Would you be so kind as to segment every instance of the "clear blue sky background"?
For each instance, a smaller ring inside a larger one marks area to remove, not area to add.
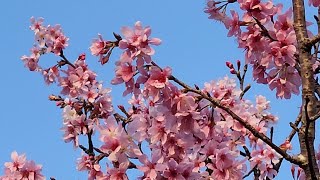
[[[58,94],[58,89],[54,86],[46,86],[40,74],[28,72],[19,58],[24,54],[29,55],[29,50],[33,44],[33,33],[28,29],[30,16],[44,17],[46,24],[61,24],[66,35],[70,37],[69,46],[65,52],[69,59],[75,59],[80,53],[87,52],[87,60],[91,68],[99,74],[99,80],[105,81],[105,86],[112,87],[114,105],[127,103],[121,95],[124,87],[113,87],[109,83],[113,76],[114,62],[118,59],[118,54],[113,55],[110,63],[103,67],[98,63],[98,59],[90,55],[89,49],[92,39],[97,37],[97,33],[101,33],[106,39],[112,38],[112,32],[120,32],[120,26],[131,26],[138,20],[142,21],[143,25],[150,25],[153,30],[152,36],[161,38],[163,42],[161,46],[156,47],[156,54],[154,58],[159,65],[172,67],[175,75],[190,85],[197,84],[202,87],[203,83],[220,78],[228,74],[228,70],[225,66],[225,61],[229,60],[234,62],[238,59],[244,60],[243,50],[237,49],[237,45],[234,39],[225,37],[227,33],[222,24],[207,19],[207,15],[202,12],[205,6],[205,0],[189,1],[178,0],[174,1],[166,0],[159,1],[141,0],[128,0],[64,1],[60,0],[52,1],[25,1],[12,0],[0,2],[0,18],[1,22],[0,35],[1,42],[0,46],[2,63],[0,74],[1,79],[0,92],[1,96],[0,107],[0,166],[2,175],[3,163],[10,160],[10,153],[15,150],[19,153],[26,153],[28,159],[32,159],[36,162],[43,165],[43,172],[47,177],[54,176],[57,180],[72,179],[87,179],[85,174],[77,172],[75,162],[80,155],[80,151],[73,149],[72,145],[63,142],[61,129],[61,110],[56,107],[54,103],[48,101],[48,94]],[[271,102],[273,113],[279,116],[279,122],[274,132],[274,139],[277,144],[282,143],[291,130],[288,124],[296,118],[300,104],[300,97],[295,96],[290,100],[276,100],[275,92],[271,92],[266,86],[258,85],[253,83],[251,91],[247,94],[247,98],[252,98],[260,94],[268,97]],[[289,164],[284,164],[277,179],[291,177]],[[41,64],[52,64],[59,59],[52,56],[46,56],[41,60]],[[247,80],[251,81],[252,77],[249,73]],[[310,18],[313,14],[309,10]]]

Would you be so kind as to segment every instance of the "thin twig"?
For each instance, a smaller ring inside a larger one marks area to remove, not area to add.
[[[294,128],[293,129],[290,133],[287,138],[289,142],[291,142],[296,133],[300,130]],[[300,124],[302,116],[301,112],[300,112],[295,121],[293,125],[295,126],[293,127],[297,127]],[[282,159],[281,157],[278,163],[274,165],[274,169],[278,172],[283,161],[283,157]]]
[[[75,65],[72,64],[64,55],[63,50],[61,50],[60,53],[60,55],[59,55],[63,60],[64,63],[69,65],[75,69],[76,69]]]

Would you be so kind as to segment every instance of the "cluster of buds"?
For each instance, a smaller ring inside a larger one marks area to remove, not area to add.
[[[240,60],[237,60],[237,70],[235,70],[234,65],[229,61],[226,62],[226,66],[230,69],[230,73],[233,74],[238,74],[240,69],[241,64]]]
[[[100,58],[99,62],[100,61],[102,65],[108,62],[111,54],[114,48],[118,46],[120,41],[122,40],[121,36],[115,33],[113,33],[113,34],[116,39],[116,41],[106,41],[103,39],[101,34],[98,34],[99,39],[94,39],[91,47],[90,48],[92,55],[99,56]]]

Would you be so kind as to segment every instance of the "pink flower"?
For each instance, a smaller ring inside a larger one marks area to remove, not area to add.
[[[221,2],[217,2],[213,0],[209,0],[207,3],[207,5],[204,12],[208,14],[209,14],[209,19],[213,19],[224,23],[225,24],[227,23],[228,19],[225,13],[220,12],[220,11],[222,7],[218,7],[215,5],[217,5]]]
[[[36,19],[33,17],[30,18],[31,24],[30,29],[35,32],[40,32],[38,31],[42,28],[42,24],[44,20],[44,19],[40,17],[41,18]]]
[[[294,67],[289,66],[280,70],[275,69],[269,72],[268,83],[269,81],[269,86],[271,90],[276,89],[277,91],[277,97],[289,99],[290,98],[292,93],[297,94],[299,94],[299,88],[301,84],[301,80],[300,76]]]
[[[98,85],[98,83],[95,78],[96,78],[96,74],[87,67],[89,66],[86,65],[84,60],[78,59],[75,63],[75,68],[69,66],[67,70],[62,72],[66,73],[64,77],[59,78],[59,84],[62,88],[62,89],[61,93],[65,95],[69,95],[72,97],[83,96],[87,97],[88,93],[92,87],[93,88]]]
[[[248,22],[251,20],[251,16],[255,17],[256,18],[263,23],[269,19],[271,17],[268,17],[274,15],[277,11],[277,7],[275,7],[271,1],[269,1],[265,3],[263,3],[259,0],[238,0],[239,5],[240,3],[240,8],[245,11],[247,11],[244,15],[243,20],[247,22]]]
[[[43,70],[42,73],[44,77],[46,84],[48,84],[48,85],[54,82],[56,82],[56,78],[57,80],[60,76],[60,74],[59,70],[57,66],[54,66],[46,70]]]
[[[93,112],[98,115],[99,115],[104,118],[108,118],[108,117],[113,111],[114,110],[112,104],[112,100],[110,94],[108,94],[112,91],[109,89],[104,89],[99,92],[99,96],[93,104],[94,107]]]
[[[136,67],[131,65],[130,63],[123,63],[120,61],[119,60],[116,64],[116,78],[121,78],[121,81],[126,82],[128,82],[132,77],[133,79],[134,74],[136,70]]]
[[[180,166],[172,157],[167,163],[167,168],[168,169],[164,170],[163,175],[166,179],[171,180],[179,179],[180,180],[184,179],[184,177],[182,175],[183,171],[182,166]]]
[[[224,169],[222,170],[217,169],[213,169],[212,177],[215,179],[224,180],[231,180],[229,173],[229,171]],[[212,164],[207,165],[209,166],[208,168],[212,167],[210,165]]]
[[[106,41],[103,39],[101,34],[98,34],[98,39],[94,39],[91,46],[90,45],[90,50],[92,54],[92,55],[99,56],[100,58],[99,62],[100,61],[102,65],[108,62],[110,54],[112,50],[111,48],[115,47],[114,46],[112,42],[108,41]]]
[[[82,155],[81,158],[80,157],[77,161],[77,169],[80,171],[86,171],[91,169],[92,165],[92,159],[87,155]]]
[[[138,166],[138,169],[142,171],[144,174],[143,178],[150,178],[151,180],[155,180],[160,172],[164,171],[166,167],[166,165],[161,163],[163,163],[163,158],[155,155],[155,153],[152,153],[152,158],[151,162],[148,160],[146,155],[143,155],[139,157],[139,161],[143,164],[140,166]]]
[[[51,26],[49,25],[46,27],[42,25],[43,21],[43,18],[39,18],[37,21],[33,16],[31,19],[32,26],[31,24],[30,29],[34,31],[35,33],[35,40],[36,40],[39,47],[42,48],[47,49],[46,52],[51,52],[57,54],[55,55],[60,55],[61,51],[67,47],[69,38],[64,35],[60,26],[60,25]]]
[[[45,177],[41,174],[42,166],[43,165],[36,165],[34,161],[28,161],[25,165],[21,170],[20,173],[21,174],[17,176],[18,179],[22,178],[20,179],[38,180],[45,180]]]
[[[65,36],[65,35],[61,33],[54,41],[52,51],[53,52],[58,55],[60,55],[61,51],[67,47],[68,46],[68,42],[69,38]]]
[[[266,110],[270,108],[270,104],[269,106],[270,101],[267,101],[266,97],[259,95],[256,97],[256,107],[258,111],[259,112],[263,112],[261,111]]]
[[[122,34],[123,32],[124,38],[119,43],[119,47],[122,49],[127,49],[131,54],[131,58],[139,56],[137,55],[142,55],[144,54],[149,56],[153,55],[155,51],[149,46],[152,45],[159,45],[161,44],[161,40],[157,38],[151,38],[150,40],[149,36],[151,35],[151,29],[152,28],[148,27],[143,28],[140,21],[136,21],[134,28],[132,29],[128,27],[123,27],[121,30]]]
[[[288,139],[286,139],[286,141],[282,144],[279,146],[282,150],[287,151],[288,150],[292,150],[292,145]]]
[[[253,76],[254,80],[255,80],[259,83],[265,84],[269,83],[267,82],[266,73],[266,68],[264,66],[260,65],[257,63],[256,62],[253,66]]]
[[[296,48],[294,44],[296,43],[296,39],[295,32],[292,30],[291,32],[287,34],[287,33],[283,31],[279,31],[276,33],[276,37],[278,41],[271,42],[270,45],[271,53],[274,58],[274,64],[280,67],[284,65],[285,64],[287,64],[293,67],[294,67],[296,63],[295,58]]]
[[[229,150],[231,149],[225,148],[222,149],[217,149],[216,153],[215,164],[216,162],[216,167],[220,170],[222,171],[224,169],[228,169],[233,163],[233,161],[234,155],[230,154],[233,152]]]
[[[320,0],[310,0],[308,1],[309,5],[313,5],[315,7],[319,7],[320,5]]]
[[[278,15],[277,21],[274,24],[274,28],[278,31],[291,31],[293,28],[292,10],[292,9],[293,8],[291,8],[287,10],[284,14]]]
[[[27,162],[26,157],[24,154],[19,156],[16,151],[15,151],[11,153],[11,157],[13,162],[6,162],[5,165],[5,172],[4,176],[0,177],[1,180],[14,180],[18,179],[39,180],[45,180],[45,177],[41,174],[42,166],[43,165],[38,165],[33,161],[28,161]]]
[[[108,51],[110,47],[107,46],[109,42],[110,41],[106,41],[103,39],[101,34],[98,34],[98,39],[94,39],[91,46],[90,45],[90,50],[92,54],[93,55],[97,56],[99,55],[106,54]]]
[[[155,67],[150,70],[150,76],[147,82],[146,83],[158,89],[164,88],[169,82],[168,78],[171,74],[171,68],[167,67],[162,70],[156,67]]]
[[[128,180],[128,176],[126,174],[127,169],[130,163],[128,160],[123,159],[119,159],[119,167],[109,168],[108,166],[107,171],[107,173],[110,179],[115,180]]]
[[[11,170],[12,171],[18,171],[25,165],[26,161],[26,156],[23,154],[19,156],[17,152],[15,151],[11,153],[11,158],[13,162],[7,162],[5,163],[5,167]]]
[[[241,23],[239,19],[239,17],[238,13],[232,10],[230,11],[233,19],[228,19],[226,22],[226,26],[229,30],[227,37],[228,35],[228,37],[232,36],[236,36],[236,38],[239,34],[240,36],[241,31],[240,27]]]
[[[33,56],[31,56],[29,57],[24,55],[24,56],[21,57],[21,60],[24,61],[26,67],[28,67],[30,71],[34,71],[38,69],[39,65],[38,67],[38,63],[39,59]]]
[[[272,164],[271,166],[267,166],[265,171],[262,171],[260,177],[268,177],[270,179],[275,179],[273,178],[277,175],[277,171],[273,168]]]
[[[132,118],[132,123],[131,121],[128,125],[128,134],[132,136],[132,138],[133,138],[138,141],[141,142],[147,138],[148,136],[147,132],[147,128],[149,128],[149,123],[146,118],[144,118],[142,114],[133,114],[131,118]]]
[[[79,138],[78,135],[79,135],[77,131],[73,125],[70,124],[64,125],[63,129],[62,127],[61,129],[64,133],[63,138],[65,142],[71,142],[72,140],[74,147],[78,147],[79,145],[79,140],[78,142]]]

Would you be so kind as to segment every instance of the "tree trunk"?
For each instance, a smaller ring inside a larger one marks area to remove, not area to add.
[[[298,46],[299,60],[302,83],[302,124],[298,132],[301,151],[299,156],[303,160],[303,164],[301,166],[305,173],[307,180],[311,180],[320,179],[319,170],[317,165],[314,146],[315,130],[315,121],[311,122],[310,117],[316,114],[315,107],[317,100],[314,93],[315,89],[315,83],[311,60],[311,50],[312,46],[308,42],[308,38],[306,26],[304,0],[293,0],[294,22],[294,27],[297,39]]]

